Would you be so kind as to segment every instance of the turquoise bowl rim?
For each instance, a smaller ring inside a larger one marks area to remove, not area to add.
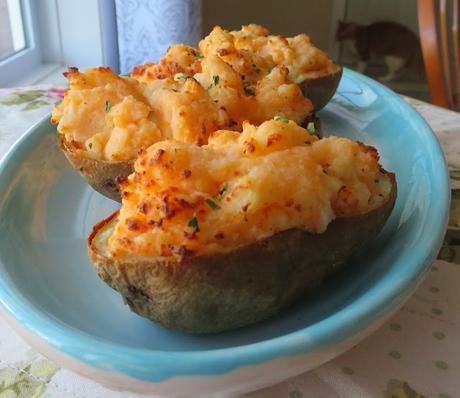
[[[437,139],[424,119],[395,93],[371,79],[345,68],[344,74],[369,86],[376,92],[397,102],[427,140],[434,167],[438,172],[436,178],[438,201],[430,208],[431,226],[434,232],[431,242],[418,242],[411,251],[410,264],[406,264],[407,272],[403,275],[387,275],[356,300],[325,319],[299,330],[265,341],[234,347],[201,351],[167,352],[129,347],[107,341],[74,329],[38,310],[2,278],[0,278],[0,306],[8,315],[41,338],[52,347],[88,365],[102,370],[120,372],[142,381],[159,382],[175,376],[207,376],[223,374],[246,365],[255,365],[281,357],[318,351],[324,347],[344,340],[370,325],[374,321],[397,307],[410,295],[427,271],[438,252],[448,223],[450,196],[449,176],[444,155]],[[14,157],[27,149],[27,143],[39,138],[35,131],[44,132],[49,119],[49,114],[29,130],[10,148],[0,164],[0,190],[4,191],[18,162]]]

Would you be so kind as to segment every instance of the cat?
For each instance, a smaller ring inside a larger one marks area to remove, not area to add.
[[[359,60],[357,65],[357,69],[360,73],[364,72],[370,59],[373,58],[383,58],[388,68],[387,74],[379,78],[380,81],[389,82],[415,63],[420,63],[421,55],[420,44],[418,38],[410,29],[396,22],[378,22],[367,25],[362,25],[351,22],[338,21],[339,23],[336,33],[336,40],[349,45],[353,53],[358,56]]]

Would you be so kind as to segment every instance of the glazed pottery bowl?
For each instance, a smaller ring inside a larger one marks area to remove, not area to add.
[[[445,161],[439,145],[431,130],[419,115],[396,94],[364,76],[345,70],[336,94],[330,103],[319,113],[325,135],[335,134],[358,140],[378,148],[383,166],[396,174],[398,186],[397,204],[383,231],[367,250],[352,260],[348,268],[326,282],[319,291],[278,316],[255,325],[226,333],[204,336],[191,336],[167,330],[130,312],[117,294],[99,280],[87,256],[86,238],[92,226],[117,208],[117,204],[93,191],[69,165],[58,148],[56,130],[45,118],[25,134],[11,149],[0,164],[0,306],[9,322],[31,345],[63,366],[73,369],[113,388],[169,396],[201,396],[219,394],[230,395],[272,384],[310,369],[334,357],[362,339],[379,325],[409,297],[428,270],[440,247],[446,226],[449,202],[448,176]]]

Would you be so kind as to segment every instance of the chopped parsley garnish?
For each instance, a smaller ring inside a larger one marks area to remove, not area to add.
[[[252,66],[257,74],[259,74],[261,71],[261,69],[254,64],[252,64]]]
[[[254,93],[254,88],[250,87],[251,86],[248,86],[244,87],[244,92],[245,90],[246,94],[250,95],[254,95],[255,91]]]
[[[314,134],[315,134],[316,130],[314,122],[309,122],[307,125],[306,129],[309,133]]]
[[[205,201],[213,210],[217,210],[221,208],[220,206],[215,203],[212,199],[206,199]]]
[[[197,230],[199,229],[198,221],[196,215],[195,211],[193,214],[193,216],[188,222],[187,226],[193,228]]]
[[[270,66],[267,70],[267,73],[270,74],[273,68],[271,67]]]
[[[91,149],[93,145],[92,142],[89,142],[88,145],[89,149]]]
[[[203,57],[200,52],[199,52],[195,50],[193,50],[193,53],[196,60],[203,58]]]
[[[217,195],[214,197],[218,200],[221,201],[224,193],[228,188],[228,184],[225,184],[221,189]]]
[[[289,120],[283,116],[279,115],[275,116],[274,119],[276,121],[280,121],[284,123],[284,124],[288,124],[289,122]]]
[[[111,104],[109,100],[106,100],[105,105],[105,111],[108,112],[110,110],[111,106]]]
[[[176,78],[179,79],[183,79],[194,78],[191,75],[183,74],[179,75],[177,75]]]
[[[244,91],[249,95],[254,95],[254,89],[249,81],[244,81],[243,84]]]
[[[213,75],[212,79],[213,81],[208,87],[207,89],[209,90],[210,89],[214,86],[217,86],[218,82],[219,84],[220,77],[217,75]]]

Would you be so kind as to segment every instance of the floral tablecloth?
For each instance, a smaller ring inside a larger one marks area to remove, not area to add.
[[[460,115],[425,103],[406,98],[425,118],[434,130],[442,145],[449,164],[452,186],[452,203],[449,227],[443,247],[427,278],[412,297],[383,327],[349,351],[317,369],[272,387],[244,395],[248,398],[359,398],[372,397],[415,398],[420,397],[449,398],[460,397],[460,197]],[[102,398],[141,397],[130,393],[113,392],[68,370],[61,368],[34,351],[15,334],[0,317],[0,398],[33,397],[62,398]],[[64,90],[60,88],[39,86],[31,88],[0,89],[0,157],[20,137],[23,132],[51,109],[53,103],[62,97]]]

